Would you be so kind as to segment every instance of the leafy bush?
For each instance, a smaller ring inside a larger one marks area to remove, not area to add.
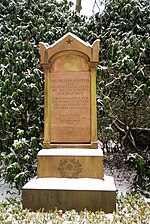
[[[150,170],[149,163],[140,155],[136,153],[129,153],[128,157],[127,157],[126,161],[129,165],[131,167],[136,170],[136,174],[137,173],[135,177],[133,187],[139,191],[143,192],[147,197],[150,197],[150,183],[149,179],[150,175]]]
[[[8,200],[0,203],[0,220],[2,224],[13,223],[11,224],[20,223],[36,223],[41,224],[45,223],[50,224],[58,223],[63,224],[68,223],[77,223],[75,224],[84,223],[88,224],[95,223],[111,224],[132,223],[138,223],[149,224],[149,210],[150,208],[148,204],[144,202],[144,199],[138,194],[128,194],[130,195],[123,196],[118,198],[118,208],[116,212],[114,212],[112,216],[106,214],[102,211],[93,212],[85,210],[80,212],[80,213],[74,210],[68,211],[60,211],[56,210],[54,211],[50,211],[47,213],[41,212],[43,211],[32,212],[28,210],[22,210],[21,203],[13,199]]]
[[[0,137],[1,151],[9,151],[8,147],[13,143],[17,136],[17,129],[23,129],[25,137],[29,139],[32,137],[43,138],[43,104],[44,106],[43,98],[44,78],[39,59],[38,46],[39,42],[47,42],[50,44],[57,40],[69,31],[75,33],[83,39],[88,38],[88,31],[85,25],[85,16],[80,16],[75,12],[70,12],[68,3],[64,0],[62,3],[58,3],[54,0],[50,2],[46,1],[12,1],[2,0],[0,10],[0,20],[1,24],[0,35],[0,69],[1,81],[0,85],[1,91],[1,113],[0,113],[2,120],[2,134]]]
[[[30,178],[35,176],[36,174],[36,159],[39,148],[39,140],[35,138],[31,138],[31,140],[28,140],[22,136],[24,136],[24,131],[20,129],[17,133],[17,140],[13,140],[15,141],[10,149],[10,153],[9,154],[5,153],[6,152],[1,153],[2,160],[4,164],[4,169],[3,178],[4,176],[6,182],[8,182],[13,186],[20,190],[25,183],[30,180]]]
[[[113,141],[115,146],[114,150],[120,150],[120,153],[125,152],[128,157],[128,153],[136,153],[144,159],[145,168],[141,170],[141,164],[135,160],[133,165],[137,167],[137,175],[135,185],[135,187],[140,187],[148,189],[150,178],[149,174],[143,170],[149,169],[149,147],[149,133],[150,127],[149,110],[150,106],[149,102],[150,88],[150,62],[149,58],[150,50],[149,20],[150,2],[146,0],[111,0],[107,2],[104,12],[101,14],[97,13],[89,22],[89,29],[93,28],[93,30],[100,39],[101,45],[101,55],[100,62],[97,73],[97,93],[98,115],[98,124],[99,138],[103,144],[104,148],[109,152],[109,143]]]
[[[126,148],[125,141],[127,140],[132,144],[131,148],[136,151],[140,150],[136,144],[135,140],[132,134],[132,129],[143,128],[150,128],[149,116],[149,98],[150,90],[149,86],[150,82],[149,75],[149,70],[150,62],[148,57],[150,49],[149,40],[150,42],[149,29],[149,24],[148,19],[150,7],[150,2],[141,0],[140,1],[132,0],[127,1],[123,0],[118,1],[110,0],[107,4],[104,12],[102,15],[96,14],[95,19],[92,24],[94,30],[101,41],[101,58],[97,73],[98,110],[98,116],[101,124],[99,127],[100,139],[105,127],[112,128],[115,132],[119,132],[122,140],[122,146]]]

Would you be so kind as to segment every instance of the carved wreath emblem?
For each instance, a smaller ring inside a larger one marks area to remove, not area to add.
[[[81,173],[83,168],[82,169],[82,165],[79,161],[79,160],[74,159],[76,158],[69,158],[71,159],[66,158],[62,160],[60,160],[59,165],[57,169],[59,172],[61,176],[61,177],[66,178],[78,178],[79,174]]]

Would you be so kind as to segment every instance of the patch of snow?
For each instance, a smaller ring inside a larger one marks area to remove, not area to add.
[[[115,187],[116,185],[116,190],[117,190],[119,195],[121,194],[125,195],[127,192],[131,190],[131,188],[134,178],[136,174],[135,171],[126,169],[121,167],[121,166],[120,164],[120,168],[114,167],[116,166],[112,167],[104,167],[105,171],[104,169],[105,175],[109,175],[114,177]]]
[[[6,183],[5,183],[3,179],[0,179],[0,201],[2,201],[7,198],[13,198],[20,199],[21,197],[21,196],[18,192],[16,188],[11,188],[10,184]]]
[[[62,148],[60,149],[56,149],[58,150],[54,149],[49,150],[47,149],[43,149],[39,151],[38,156],[103,156],[103,152],[101,148],[95,149],[88,149],[84,150],[79,148],[68,148],[62,149]]]
[[[31,180],[26,184],[24,185],[23,189],[45,189],[50,190],[54,189],[59,190],[81,190],[86,191],[84,190],[91,191],[114,191],[116,190],[114,183],[113,177],[108,176],[104,176],[104,180],[100,179],[90,178],[37,178],[37,179],[35,178]]]

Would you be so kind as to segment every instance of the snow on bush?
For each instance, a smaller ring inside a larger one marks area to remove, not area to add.
[[[93,223],[102,224],[117,224],[126,223],[131,224],[135,223],[144,224],[148,224],[150,220],[150,206],[146,203],[144,199],[139,193],[134,194],[130,193],[126,195],[118,197],[117,206],[117,211],[112,214],[106,214],[102,211],[91,212],[85,209],[84,211],[78,212],[74,210],[68,211],[54,210],[56,211],[50,211],[46,213],[42,210],[36,212],[32,212],[26,209],[22,209],[22,205],[20,201],[16,201],[15,199],[8,199],[0,203],[0,223],[3,224],[19,224],[17,223],[26,224],[56,224],[89,224]]]

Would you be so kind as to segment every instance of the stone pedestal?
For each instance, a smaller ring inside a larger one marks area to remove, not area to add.
[[[26,184],[22,189],[23,205],[24,208],[28,208],[34,211],[38,209],[43,208],[47,211],[55,208],[65,210],[75,209],[78,211],[84,210],[85,208],[92,211],[101,210],[105,211],[107,213],[113,212],[116,208],[116,191],[114,182],[113,177],[104,176],[103,165],[103,153],[101,149],[82,149],[53,149],[49,150],[45,149],[41,150],[38,154],[38,161],[37,178],[33,179]]]
[[[78,211],[84,210],[86,207],[89,211],[93,211],[102,210],[107,213],[112,213],[116,208],[116,191],[113,178],[105,175],[103,180],[99,179],[89,178],[40,178],[34,179],[28,182],[23,188],[22,194],[23,200],[23,207],[28,208],[34,211],[44,207],[44,211],[48,211],[55,208],[60,209],[64,211],[74,209]]]
[[[44,149],[39,152],[37,158],[38,158],[37,175],[38,178],[52,177],[65,178],[94,178],[103,179],[104,175],[103,168],[103,153],[101,149],[72,149],[66,148],[68,149],[52,149],[50,150]]]

